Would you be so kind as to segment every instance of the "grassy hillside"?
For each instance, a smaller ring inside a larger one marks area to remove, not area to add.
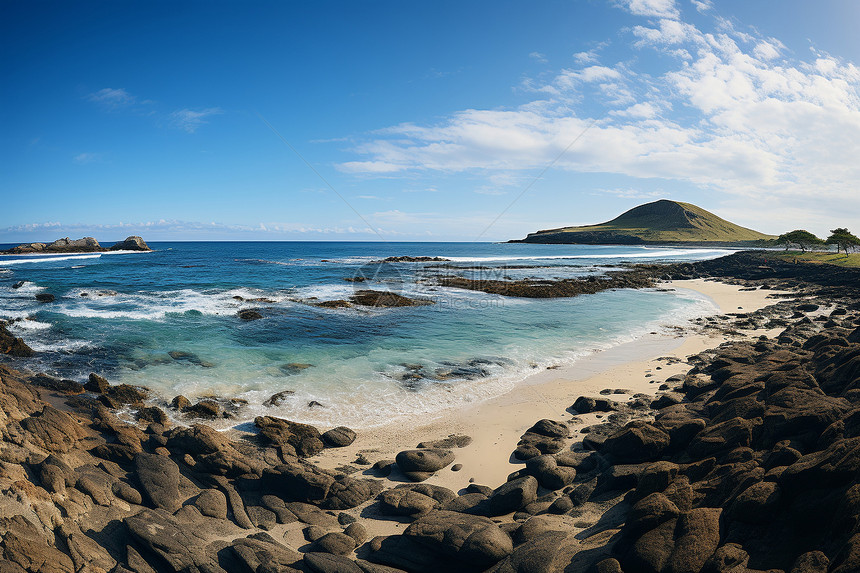
[[[522,242],[545,243],[568,243],[603,244],[609,243],[632,244],[665,243],[728,243],[753,244],[776,238],[771,236],[734,224],[692,204],[665,200],[660,200],[633,208],[613,220],[596,225],[569,227],[539,231],[528,235]]]
[[[837,266],[856,268],[860,268],[860,253],[848,253],[822,252],[818,251],[812,252],[790,251],[771,252],[768,256],[772,258],[789,261],[798,260],[796,261],[836,265]]]

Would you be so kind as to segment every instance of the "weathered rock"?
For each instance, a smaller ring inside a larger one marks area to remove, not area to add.
[[[208,426],[196,424],[189,427],[177,428],[168,432],[167,448],[173,453],[180,454],[188,454],[192,456],[200,470],[230,477],[251,473],[259,475],[263,472],[260,462],[250,458],[239,451],[235,447],[226,436]]]
[[[242,568],[237,570],[248,570],[263,573],[273,573],[282,571],[289,572],[298,571],[303,557],[295,551],[277,542],[267,534],[262,534],[255,534],[246,538],[235,540],[229,547],[242,564]],[[208,570],[201,567],[201,573]]]
[[[542,419],[527,430],[527,432],[555,438],[568,438],[570,431],[566,424],[547,419]]]
[[[110,386],[109,382],[103,377],[95,373],[90,373],[87,381],[84,385],[85,390],[101,394],[105,393]]]
[[[218,519],[227,519],[227,499],[224,493],[216,489],[204,489],[201,493],[194,501],[194,505],[198,508],[202,515]]]
[[[214,419],[220,417],[221,413],[220,405],[214,400],[208,399],[204,399],[193,405],[187,406],[183,409],[183,413],[191,417],[206,419]]]
[[[345,447],[350,445],[356,440],[356,433],[348,427],[340,426],[329,430],[323,433],[321,437],[324,443],[329,447]]]
[[[344,533],[354,539],[356,546],[360,546],[367,540],[368,534],[364,525],[358,522],[354,522],[345,527]]]
[[[315,541],[315,548],[319,551],[336,555],[345,555],[352,552],[356,548],[356,543],[353,538],[343,533],[334,532],[330,532]]]
[[[580,396],[569,409],[581,414],[596,412],[607,412],[617,410],[617,403],[611,400],[600,398],[595,398]]]
[[[312,465],[296,462],[298,463],[283,464],[270,469],[266,469],[263,474],[264,482],[270,490],[277,493],[287,500],[309,503],[319,503],[326,499],[332,486],[337,481],[334,476]]]
[[[217,563],[216,555],[205,550],[207,542],[207,532],[179,521],[164,509],[145,509],[138,514],[128,517],[124,521],[131,536],[147,550],[162,558],[171,571],[205,571],[218,572],[223,571]]]
[[[527,461],[525,471],[536,478],[541,486],[547,489],[554,490],[560,489],[573,482],[576,476],[576,470],[571,467],[559,466],[555,457],[547,455],[543,455],[532,458]]]
[[[125,251],[149,251],[151,250],[145,242],[140,236],[129,236],[124,240],[113,245],[107,250],[116,251],[120,250]]]
[[[362,568],[357,565],[355,561],[342,556],[329,553],[308,552],[303,555],[303,561],[305,566],[314,573],[363,573]]]
[[[670,446],[670,435],[651,424],[643,422],[630,422],[625,428],[606,439],[600,449],[602,454],[609,457],[616,463],[625,464],[638,463],[657,458]]]
[[[470,516],[448,511],[436,511],[418,519],[407,528],[404,535],[436,551],[441,552],[453,558],[458,562],[467,563],[481,570],[492,565],[510,554],[513,550],[511,538],[505,533],[490,519],[477,516]]]
[[[182,501],[179,497],[179,488],[180,474],[179,467],[168,457],[142,452],[136,455],[134,459],[135,470],[143,492],[155,508],[160,508],[173,513],[181,507]]]
[[[538,484],[537,480],[531,476],[526,476],[506,483],[495,490],[489,497],[485,505],[486,509],[486,515],[493,516],[499,516],[519,510],[535,500],[537,492]]]
[[[341,510],[353,508],[358,506],[380,493],[384,487],[379,481],[367,479],[356,479],[348,477],[340,477],[330,486],[327,498],[321,503],[321,507],[328,509]]]
[[[433,550],[409,537],[402,535],[394,535],[385,537],[376,537],[370,541],[370,552],[367,558],[371,562],[390,566],[413,573],[437,573],[443,571],[460,571],[461,569],[458,563],[440,552]]]
[[[276,446],[290,445],[299,456],[306,457],[312,456],[320,452],[324,447],[319,431],[313,426],[298,423],[270,416],[255,417],[255,424],[260,430],[260,435]]]
[[[32,357],[36,353],[20,337],[16,337],[8,331],[4,324],[0,324],[0,353],[18,357]]]
[[[19,567],[18,571],[28,571],[47,573],[75,573],[75,568],[73,562],[67,555],[55,547],[53,543],[35,526],[21,515],[0,516],[0,541],[2,545],[1,557]],[[7,569],[11,572],[16,571],[15,566],[11,565]]]
[[[408,450],[397,453],[396,462],[401,471],[406,472],[426,472],[431,473],[442,469],[454,461],[454,455],[450,450],[438,449],[422,449],[418,450]]]
[[[624,529],[625,536],[637,538],[643,533],[655,528],[666,521],[677,517],[680,513],[678,507],[663,494],[658,492],[646,496],[635,504],[628,515]]]
[[[47,303],[54,302],[55,298],[54,294],[46,293],[39,293],[34,296],[36,300],[41,303]]]
[[[402,485],[383,492],[379,495],[380,505],[380,512],[385,515],[423,515],[440,506],[451,501],[457,497],[454,492],[444,487],[421,484],[415,485]]]
[[[87,435],[84,429],[68,414],[46,404],[42,411],[22,420],[20,424],[29,434],[28,438],[37,446],[51,452],[66,452],[77,445],[80,439]]]

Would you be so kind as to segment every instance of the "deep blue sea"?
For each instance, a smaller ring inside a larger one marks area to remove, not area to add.
[[[564,299],[520,299],[435,286],[433,277],[441,272],[489,278],[557,278],[602,273],[620,263],[699,260],[729,253],[723,250],[605,246],[468,243],[282,242],[151,242],[154,252],[37,256],[0,256],[0,318],[14,321],[9,328],[40,353],[24,365],[83,382],[91,371],[103,373],[111,382],[144,385],[157,392],[156,403],[164,403],[176,395],[237,397],[249,403],[239,411],[240,422],[264,413],[325,426],[342,424],[364,427],[457,406],[507,392],[529,374],[552,365],[568,363],[651,332],[686,323],[691,318],[716,309],[710,301],[689,291],[620,290]],[[320,308],[316,302],[346,298],[363,287],[433,300],[428,306],[397,308]],[[451,262],[375,264],[386,256],[441,256]],[[237,317],[238,310],[255,308],[264,318],[247,322]],[[292,391],[275,406],[262,405],[271,395],[286,390]],[[52,293],[57,300],[43,304],[34,300],[37,293]],[[346,281],[357,275],[368,279],[360,284]]]

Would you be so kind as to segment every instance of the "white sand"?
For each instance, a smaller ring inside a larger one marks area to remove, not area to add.
[[[565,367],[539,372],[526,379],[509,392],[486,401],[446,413],[425,423],[418,419],[411,427],[400,423],[362,431],[352,446],[336,449],[327,449],[312,461],[323,467],[332,468],[355,461],[358,452],[364,452],[368,460],[393,459],[397,452],[416,447],[419,442],[444,438],[453,433],[464,434],[473,437],[471,445],[454,451],[461,470],[455,473],[449,466],[428,479],[426,483],[441,485],[457,491],[467,486],[472,477],[476,483],[495,488],[505,482],[508,474],[523,467],[523,463],[513,458],[512,454],[522,434],[542,417],[567,422],[575,417],[565,410],[580,396],[597,396],[602,389],[628,389],[629,393],[610,396],[614,400],[625,400],[637,393],[655,394],[667,377],[688,372],[687,357],[715,347],[730,339],[722,333],[704,334],[692,330],[677,337],[654,334],[597,354]],[[712,299],[722,314],[733,312],[753,312],[778,301],[766,297],[776,291],[770,290],[740,291],[738,286],[697,279],[665,283],[662,287],[694,290]],[[572,431],[599,421],[596,414],[578,416]],[[407,481],[395,471],[389,479],[403,482]]]

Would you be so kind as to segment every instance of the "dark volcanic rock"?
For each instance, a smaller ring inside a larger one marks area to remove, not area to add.
[[[237,317],[243,320],[249,321],[253,320],[262,319],[263,315],[255,309],[245,309],[237,311]]]
[[[350,297],[350,301],[355,304],[362,306],[377,307],[400,307],[421,306],[433,304],[432,301],[424,299],[412,299],[392,292],[371,290],[360,290]]]
[[[46,293],[40,293],[35,295],[36,300],[41,303],[47,303],[54,302],[55,298],[54,294]]]

